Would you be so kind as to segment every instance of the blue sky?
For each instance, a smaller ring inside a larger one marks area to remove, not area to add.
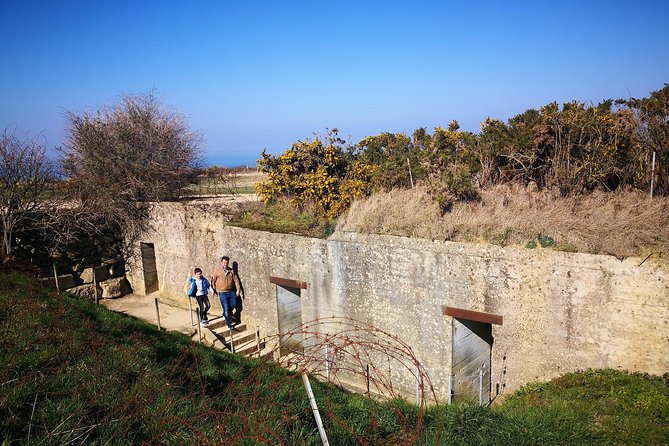
[[[264,148],[277,155],[295,142],[334,127],[353,141],[386,131],[411,133],[415,128],[445,126],[456,118],[464,129],[477,132],[487,116],[504,120],[552,101],[599,101],[606,98],[645,97],[669,81],[669,1],[440,1],[287,1],[117,1],[113,2],[0,0],[0,129],[43,135],[50,150],[62,144],[67,124],[63,110],[79,113],[115,103],[121,94],[145,93],[153,88],[166,104],[185,114],[192,128],[203,132],[205,163],[230,166],[254,163]]]

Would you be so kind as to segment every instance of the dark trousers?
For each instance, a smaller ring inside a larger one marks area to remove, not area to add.
[[[203,295],[204,296],[196,296],[195,298],[197,302],[199,307],[199,311],[200,321],[208,321],[207,314],[207,313],[211,307],[210,302],[207,296]]]

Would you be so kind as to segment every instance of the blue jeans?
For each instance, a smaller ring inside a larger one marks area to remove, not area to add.
[[[228,291],[224,292],[219,292],[219,297],[223,310],[223,315],[226,321],[227,326],[231,328],[231,318],[232,312],[236,306],[236,291]]]

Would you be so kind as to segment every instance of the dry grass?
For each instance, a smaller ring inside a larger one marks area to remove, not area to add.
[[[553,249],[612,255],[621,257],[653,255],[666,258],[669,253],[669,197],[650,198],[646,194],[635,192],[597,193],[587,196],[571,198],[557,198],[549,192],[508,185],[482,191],[482,201],[474,203],[457,203],[451,212],[441,216],[438,206],[423,187],[410,190],[396,190],[386,193],[378,193],[365,200],[355,202],[349,211],[339,222],[338,230],[427,238],[431,239],[474,242],[490,242],[500,245],[527,245],[541,236],[551,237],[548,243]]]
[[[236,172],[235,180],[237,187],[250,190],[252,191],[247,193],[254,193],[256,184],[265,180],[268,174],[261,173],[255,169],[247,169]]]

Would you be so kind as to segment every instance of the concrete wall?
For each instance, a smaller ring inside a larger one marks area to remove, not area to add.
[[[244,319],[250,326],[259,325],[263,334],[277,333],[276,286],[269,283],[269,275],[304,281],[309,285],[302,293],[303,321],[332,316],[347,316],[366,321],[408,342],[428,372],[439,397],[446,398],[450,371],[452,318],[441,313],[443,305],[503,315],[503,325],[493,325],[492,378],[493,397],[498,384],[503,395],[533,380],[547,380],[567,372],[589,368],[615,368],[659,374],[669,371],[669,266],[654,261],[631,258],[620,261],[613,257],[460,243],[338,232],[325,241],[293,235],[267,233],[225,226],[223,215],[205,207],[176,203],[161,203],[153,209],[153,230],[141,241],[155,244],[162,300],[187,307],[183,289],[192,267],[200,266],[209,276],[222,254],[239,263],[239,271],[246,293]],[[141,262],[130,263],[130,279],[136,292],[142,289]],[[413,390],[410,382],[406,383],[407,394]]]

